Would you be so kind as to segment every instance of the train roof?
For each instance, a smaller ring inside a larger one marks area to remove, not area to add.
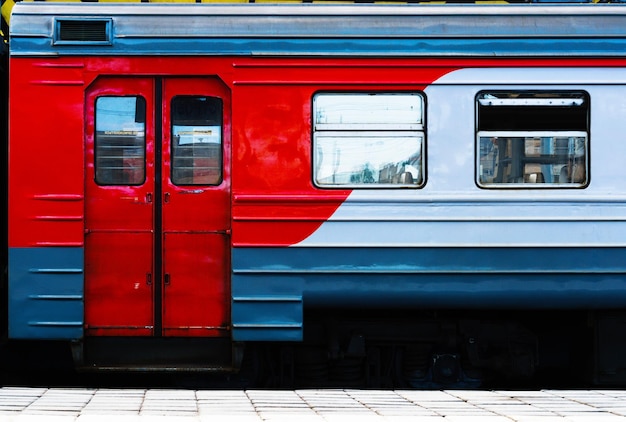
[[[622,4],[459,4],[455,5],[395,4],[177,4],[149,3],[35,3],[16,3],[11,19],[10,48],[12,56],[71,55],[119,56],[124,55],[197,55],[270,56],[391,56],[412,57],[435,56],[544,57],[561,56],[606,57],[626,56],[626,6]]]

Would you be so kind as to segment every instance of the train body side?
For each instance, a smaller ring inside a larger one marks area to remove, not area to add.
[[[170,285],[165,248],[176,243],[168,236],[149,244],[158,249],[147,275],[125,281],[128,295],[144,289],[150,300],[143,308],[97,304],[100,312],[117,313],[114,330],[89,325],[90,308],[101,293],[113,300],[130,300],[102,291],[90,291],[88,276],[95,265],[85,245],[97,230],[115,233],[114,222],[132,218],[100,198],[95,204],[90,196],[94,168],[85,158],[93,156],[94,100],[101,97],[147,95],[146,137],[155,141],[144,153],[163,156],[163,162],[145,170],[158,179],[170,163],[169,149],[157,145],[174,125],[158,112],[172,86],[185,86],[171,98],[192,96],[194,82],[222,100],[223,176],[208,189],[202,186],[170,193],[165,185],[140,197],[129,186],[126,200],[147,205],[163,200],[151,215],[154,219],[165,218],[167,204],[211,189],[218,190],[225,226],[196,231],[208,234],[198,248],[225,248],[217,266],[224,269],[219,295],[209,297],[216,320],[201,327],[179,326],[172,336],[219,336],[235,341],[302,341],[306,335],[305,314],[316,309],[381,310],[621,310],[626,304],[626,187],[626,168],[616,159],[626,154],[626,144],[619,139],[626,130],[626,64],[618,21],[626,19],[626,13],[607,13],[609,36],[567,38],[564,34],[533,35],[520,42],[521,34],[490,34],[490,39],[474,38],[481,28],[465,28],[469,40],[454,39],[459,50],[441,51],[446,36],[427,34],[423,40],[403,35],[394,52],[383,36],[362,34],[357,24],[350,27],[353,37],[319,40],[305,34],[293,41],[218,34],[205,34],[184,42],[182,32],[172,39],[181,48],[173,54],[162,37],[149,44],[133,33],[139,15],[134,9],[128,22],[110,8],[89,16],[107,31],[130,31],[130,35],[108,43],[49,39],[50,28],[28,27],[31,10],[18,4],[12,23],[15,41],[10,64],[9,271],[9,336],[14,339],[60,339],[77,341],[92,336],[168,336],[166,295]],[[586,100],[587,177],[583,185],[483,186],[478,179],[478,98],[485,92],[541,93],[575,93]],[[329,187],[315,180],[315,96],[333,94],[414,94],[423,100],[422,184],[373,188],[355,183]],[[96,265],[124,263],[129,250],[112,246]],[[92,230],[86,221],[88,212],[109,218],[106,229]],[[76,21],[80,13],[67,6],[50,25]],[[180,244],[197,240],[191,232],[178,228]],[[355,15],[372,16],[383,9],[355,8]],[[245,18],[234,18],[233,33],[244,26]],[[140,311],[149,316],[146,323],[133,322]],[[451,18],[451,28],[463,28],[463,21]],[[295,24],[279,35],[299,33]],[[99,288],[114,288],[116,283],[105,280]],[[192,206],[178,212],[184,221]],[[532,18],[519,20],[528,29]],[[329,14],[341,9],[317,9]]]
[[[263,315],[261,298],[272,302],[267,319],[280,309],[281,298],[288,306],[437,307],[605,308],[622,306],[625,299],[621,272],[624,209],[621,166],[592,167],[591,184],[585,189],[516,190],[487,190],[476,187],[474,151],[474,99],[478,91],[515,85],[516,89],[550,88],[586,90],[592,102],[590,154],[595,162],[620,154],[620,143],[611,141],[623,128],[619,118],[623,68],[557,68],[515,67],[471,68],[451,70],[462,62],[451,62],[444,76],[428,84],[435,69],[404,60],[400,71],[389,71],[368,60],[350,61],[343,79],[327,61],[267,60],[244,72],[232,74],[242,64],[232,59],[189,59],[195,67],[228,70],[237,83],[233,85],[232,121],[243,123],[233,129],[232,209],[233,301],[235,315],[253,302],[259,308],[241,313],[242,319]],[[64,299],[57,297],[51,302],[68,313],[74,303],[75,315],[58,319],[76,322],[73,336],[81,336],[84,215],[83,89],[91,83],[74,69],[96,67],[92,74],[100,74],[99,63],[83,57],[43,65],[40,59],[13,60],[13,74],[33,76],[23,87],[14,81],[13,90],[30,94],[19,98],[38,98],[38,102],[13,103],[12,139],[29,139],[11,148],[11,241],[12,270],[34,277],[59,277],[59,283],[50,283],[69,295]],[[316,92],[335,89],[337,83],[352,91],[420,91],[428,98],[428,181],[422,189],[373,190],[334,190],[314,188],[311,181],[311,99]],[[155,65],[151,59],[118,59],[131,74],[142,74]],[[278,88],[273,75],[296,64],[304,70],[288,72],[293,80]],[[298,84],[312,68],[316,69],[318,83]],[[29,125],[34,105],[42,107],[38,126]],[[172,68],[182,59],[158,60],[161,68]],[[16,266],[15,262],[49,262],[36,272],[30,264]],[[368,83],[350,83],[357,70]],[[263,98],[263,102],[248,102],[245,98]],[[301,315],[302,307],[291,316]],[[507,82],[494,83],[498,77]]]

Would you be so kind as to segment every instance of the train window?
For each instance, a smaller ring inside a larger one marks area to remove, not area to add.
[[[493,91],[480,93],[477,97],[477,182],[479,186],[486,188],[512,187],[535,188],[585,187],[588,183],[589,96],[586,92],[538,91]]]
[[[314,180],[316,185],[320,187],[386,188],[419,187],[423,184],[423,173],[422,153],[424,141],[424,97],[418,93],[320,93],[315,96],[313,102],[313,116]]]
[[[145,126],[146,104],[144,97],[129,96],[125,97],[106,96],[97,98],[95,108],[95,181],[101,185],[141,185],[145,179]]]
[[[171,106],[172,137],[171,150],[172,158],[171,181],[177,185],[219,185],[222,180],[222,100],[216,97],[196,96],[177,96],[172,99]]]

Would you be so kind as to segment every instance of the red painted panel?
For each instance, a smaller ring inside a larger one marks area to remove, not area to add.
[[[233,245],[289,245],[299,242],[314,232],[337,208],[349,194],[350,190],[323,191],[312,186],[311,151],[311,97],[320,86],[300,85],[277,86],[269,82],[238,86],[233,98],[233,162],[239,165],[233,165]],[[301,72],[309,73],[310,69],[290,69],[287,77],[298,77]],[[267,69],[260,70],[259,75],[275,77],[279,73],[275,67],[272,73]]]
[[[103,232],[89,232],[86,237],[85,260],[85,323],[86,335],[130,335],[134,336],[151,335],[153,331],[152,237],[151,231],[137,232]]]
[[[83,136],[84,95],[81,58],[70,60],[71,67],[56,66],[54,59],[49,67],[41,65],[50,61],[46,59],[11,60],[10,112],[9,185],[10,246],[15,247],[54,246],[83,246],[83,214],[84,210],[83,195],[84,165]]]
[[[9,241],[11,247],[29,247],[37,245],[83,245],[84,180],[85,91],[101,75],[133,77],[137,83],[143,75],[180,76],[193,72],[221,79],[232,92],[233,151],[233,193],[235,198],[233,240],[235,244],[281,245],[297,243],[315,231],[320,222],[329,218],[349,192],[316,189],[310,183],[310,124],[311,94],[321,90],[419,89],[454,69],[469,67],[539,67],[626,66],[624,59],[553,59],[451,58],[447,59],[365,58],[192,57],[128,57],[11,58],[10,102],[9,197]],[[308,197],[302,204],[260,199],[252,201],[235,199],[264,194],[284,196],[296,195]],[[291,221],[288,227],[282,227],[281,221]],[[273,227],[266,222],[275,219]]]
[[[164,292],[163,327],[164,335],[173,336],[209,336],[229,335],[229,289],[224,280],[228,280],[227,236],[220,234],[194,233],[166,233],[164,241],[164,271],[165,275]]]

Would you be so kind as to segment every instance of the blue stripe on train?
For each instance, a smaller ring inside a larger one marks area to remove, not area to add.
[[[613,308],[626,306],[626,248],[239,248],[233,250],[232,300],[233,336],[234,340],[302,340],[304,306],[451,308]],[[83,248],[11,248],[9,252],[9,337],[26,339],[77,339],[82,337],[83,315]]]
[[[516,56],[535,57],[565,57],[575,51],[577,56],[600,57],[626,57],[626,40],[617,37],[599,39],[582,37],[566,39],[536,37],[511,41],[504,37],[500,39],[476,40],[456,38],[435,38],[423,39],[395,38],[391,37],[381,38],[348,39],[308,38],[301,39],[249,38],[205,38],[191,39],[163,38],[137,39],[115,38],[111,46],[85,45],[65,45],[55,46],[47,37],[16,37],[12,39],[11,50],[12,55],[23,55],[48,53],[72,56],[77,55],[115,56],[132,55],[212,55],[217,56],[300,55],[326,57],[331,56],[377,56],[422,57],[435,55],[465,57],[481,56],[500,57]]]
[[[83,248],[48,247],[44,248],[9,248],[9,283],[8,287],[9,337],[16,339],[80,339],[83,333],[83,315],[84,255]]]
[[[233,336],[235,340],[301,340],[303,307],[337,307],[450,308],[585,309],[626,307],[626,248],[306,248],[292,248],[239,248],[233,250],[232,304]]]

